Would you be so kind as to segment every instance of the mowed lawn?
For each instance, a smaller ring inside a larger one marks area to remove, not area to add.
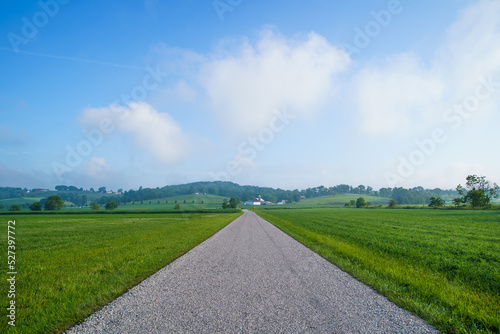
[[[360,280],[373,287],[394,302],[423,318],[443,332],[454,333],[498,333],[500,329],[500,211],[459,210],[442,210],[338,209],[321,209],[256,210],[258,214],[300,242]]]
[[[5,237],[0,238],[0,248],[3,254],[7,254],[7,222],[15,218],[16,256],[16,327],[8,326],[6,313],[8,303],[7,264],[6,257],[2,257],[1,270],[3,277],[0,286],[1,303],[0,320],[0,333],[57,333],[82,320],[135,285],[209,237],[238,217],[242,213],[215,213],[193,214],[180,213],[176,214],[163,214],[57,215],[0,216]]]

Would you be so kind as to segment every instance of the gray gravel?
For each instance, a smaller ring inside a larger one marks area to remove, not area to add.
[[[369,287],[353,278],[252,212],[246,213],[212,237],[141,283],[88,318],[85,322],[70,329],[67,333],[438,333],[435,329],[422,320],[392,303]]]

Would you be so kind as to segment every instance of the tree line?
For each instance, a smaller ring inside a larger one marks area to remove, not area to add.
[[[72,186],[59,185],[55,187],[56,191],[36,192],[20,188],[0,187],[0,199],[31,197],[42,197],[44,193],[46,197],[39,202],[44,208],[47,198],[53,195],[59,195],[63,201],[71,202],[78,206],[85,206],[92,202],[104,206],[110,202],[119,204],[192,194],[205,194],[216,195],[228,198],[234,198],[239,202],[244,202],[255,198],[260,194],[265,200],[276,203],[282,201],[290,203],[297,202],[303,197],[308,198],[349,194],[367,195],[391,199],[401,205],[413,204],[422,205],[431,203],[436,204],[435,198],[462,198],[462,202],[454,201],[456,205],[469,203],[473,205],[488,204],[492,196],[487,199],[481,198],[481,194],[492,190],[476,190],[491,184],[485,178],[474,175],[469,175],[465,187],[459,186],[455,189],[426,189],[422,187],[416,187],[407,189],[402,187],[375,189],[371,186],[359,185],[355,187],[345,184],[341,184],[331,187],[320,186],[299,190],[285,190],[277,188],[244,185],[242,186],[232,182],[221,181],[207,182],[198,182],[154,188],[140,188],[136,190],[132,189],[127,191],[120,189],[116,192],[107,192],[106,187],[100,187],[97,192],[93,188],[86,190]],[[473,191],[468,194],[469,190]]]

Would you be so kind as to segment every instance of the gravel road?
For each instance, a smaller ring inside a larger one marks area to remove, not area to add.
[[[392,303],[369,287],[356,280],[252,212],[246,213],[209,239],[141,283],[88,318],[85,322],[70,329],[67,333],[276,333],[438,333],[433,327]]]

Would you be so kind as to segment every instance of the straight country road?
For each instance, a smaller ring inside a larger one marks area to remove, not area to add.
[[[90,317],[83,323],[70,329],[67,333],[276,333],[438,333],[435,329],[420,319],[397,306],[367,286],[353,278],[252,212],[247,212],[209,239],[124,294]]]

